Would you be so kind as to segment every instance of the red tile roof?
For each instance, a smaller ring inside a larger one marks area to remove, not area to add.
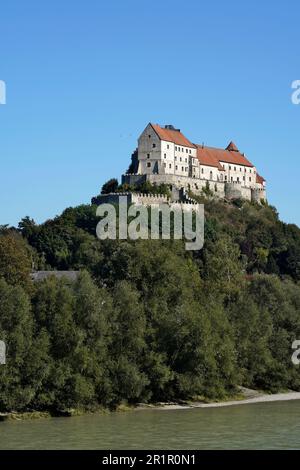
[[[200,163],[200,164],[208,166],[216,167],[217,168],[221,171],[225,171],[223,167],[220,163],[216,155],[215,149],[204,147],[201,145],[197,145],[196,143],[197,151],[197,157]]]
[[[231,141],[227,147],[226,146],[226,150],[230,151],[234,151],[239,152],[239,151],[237,147],[234,142]]]
[[[261,176],[257,173],[256,176],[256,183],[263,184],[266,180]]]
[[[232,140],[225,149],[213,148],[191,143],[180,131],[167,128],[163,128],[157,124],[150,124],[158,136],[161,140],[168,141],[178,145],[193,148],[197,148],[197,156],[201,164],[204,165],[216,167],[220,170],[224,170],[221,162],[240,165],[248,167],[253,167],[254,165],[240,152]]]
[[[246,157],[237,150],[231,151],[225,149],[225,150],[217,148],[207,147],[197,146],[198,149],[200,147],[200,151],[198,151],[198,158],[203,159],[205,158],[211,161],[216,160],[222,163],[222,162],[250,167],[254,166]],[[201,164],[201,159],[200,162]]]
[[[160,139],[166,141],[171,142],[178,145],[193,148],[195,148],[195,145],[190,142],[180,131],[170,129],[166,129],[161,127],[157,124],[152,124],[151,122],[151,125],[154,130]]]

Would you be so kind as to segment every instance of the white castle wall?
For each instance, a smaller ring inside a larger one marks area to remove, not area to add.
[[[97,204],[119,204],[119,197],[121,196],[127,198],[127,204],[130,205],[131,204],[158,207],[163,204],[167,204],[172,210],[180,210],[189,212],[190,211],[199,211],[200,205],[192,201],[188,202],[171,202],[166,195],[155,195],[139,193],[109,193],[111,194],[102,195],[97,198]]]
[[[207,187],[207,183],[209,184],[209,188],[214,197],[232,199],[242,198],[247,200],[260,202],[261,199],[266,200],[266,190],[262,187],[260,188],[246,187],[243,182],[230,182],[232,183],[210,180],[201,180],[194,178],[175,175],[163,175],[160,174],[156,175],[147,175],[146,178],[150,183],[159,185],[164,183],[179,189],[184,187],[185,191],[190,190],[196,195],[200,195],[203,189]],[[126,181],[129,182],[134,179],[138,175],[126,175]],[[154,197],[147,195],[147,198]]]

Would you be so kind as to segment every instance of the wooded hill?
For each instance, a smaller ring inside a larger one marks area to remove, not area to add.
[[[183,241],[142,241],[98,240],[94,234],[97,223],[96,206],[86,205],[66,209],[60,216],[39,225],[26,216],[16,229],[2,226],[0,236],[0,339],[7,343],[7,364],[0,367],[0,411],[35,409],[56,411],[71,408],[95,409],[99,406],[113,407],[123,402],[133,403],[206,398],[219,399],[237,393],[236,385],[242,385],[274,392],[286,389],[300,390],[300,371],[291,361],[293,340],[300,339],[300,230],[297,226],[282,223],[273,207],[241,201],[231,203],[205,199],[205,244],[203,250],[196,252],[185,252]],[[33,263],[36,270],[77,270],[82,271],[76,281],[51,277],[41,282],[32,283],[30,275]]]

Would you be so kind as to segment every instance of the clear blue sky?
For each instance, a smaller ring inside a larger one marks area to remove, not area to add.
[[[191,140],[209,145],[225,147],[230,140],[234,140],[267,180],[269,202],[278,208],[282,220],[300,225],[300,161],[300,107],[291,103],[291,82],[300,78],[299,29],[300,1],[187,1],[99,0],[11,0],[0,4],[0,78],[7,84],[7,105],[0,105],[0,224],[16,224],[26,214],[41,222],[58,214],[66,207],[88,202],[108,178],[121,175],[127,167],[138,136],[148,122],[171,123],[179,127]]]

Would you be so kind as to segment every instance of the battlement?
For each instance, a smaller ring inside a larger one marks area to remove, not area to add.
[[[199,211],[199,204],[191,198],[187,198],[183,201],[172,201],[168,196],[161,194],[147,194],[143,193],[123,192],[119,193],[112,193],[98,196],[93,202],[98,205],[105,204],[111,204],[118,205],[120,200],[118,199],[121,197],[126,197],[126,201],[128,205],[133,204],[137,205],[150,206],[148,207],[154,206],[158,207],[162,205],[167,205],[173,210],[179,209],[183,211]]]

